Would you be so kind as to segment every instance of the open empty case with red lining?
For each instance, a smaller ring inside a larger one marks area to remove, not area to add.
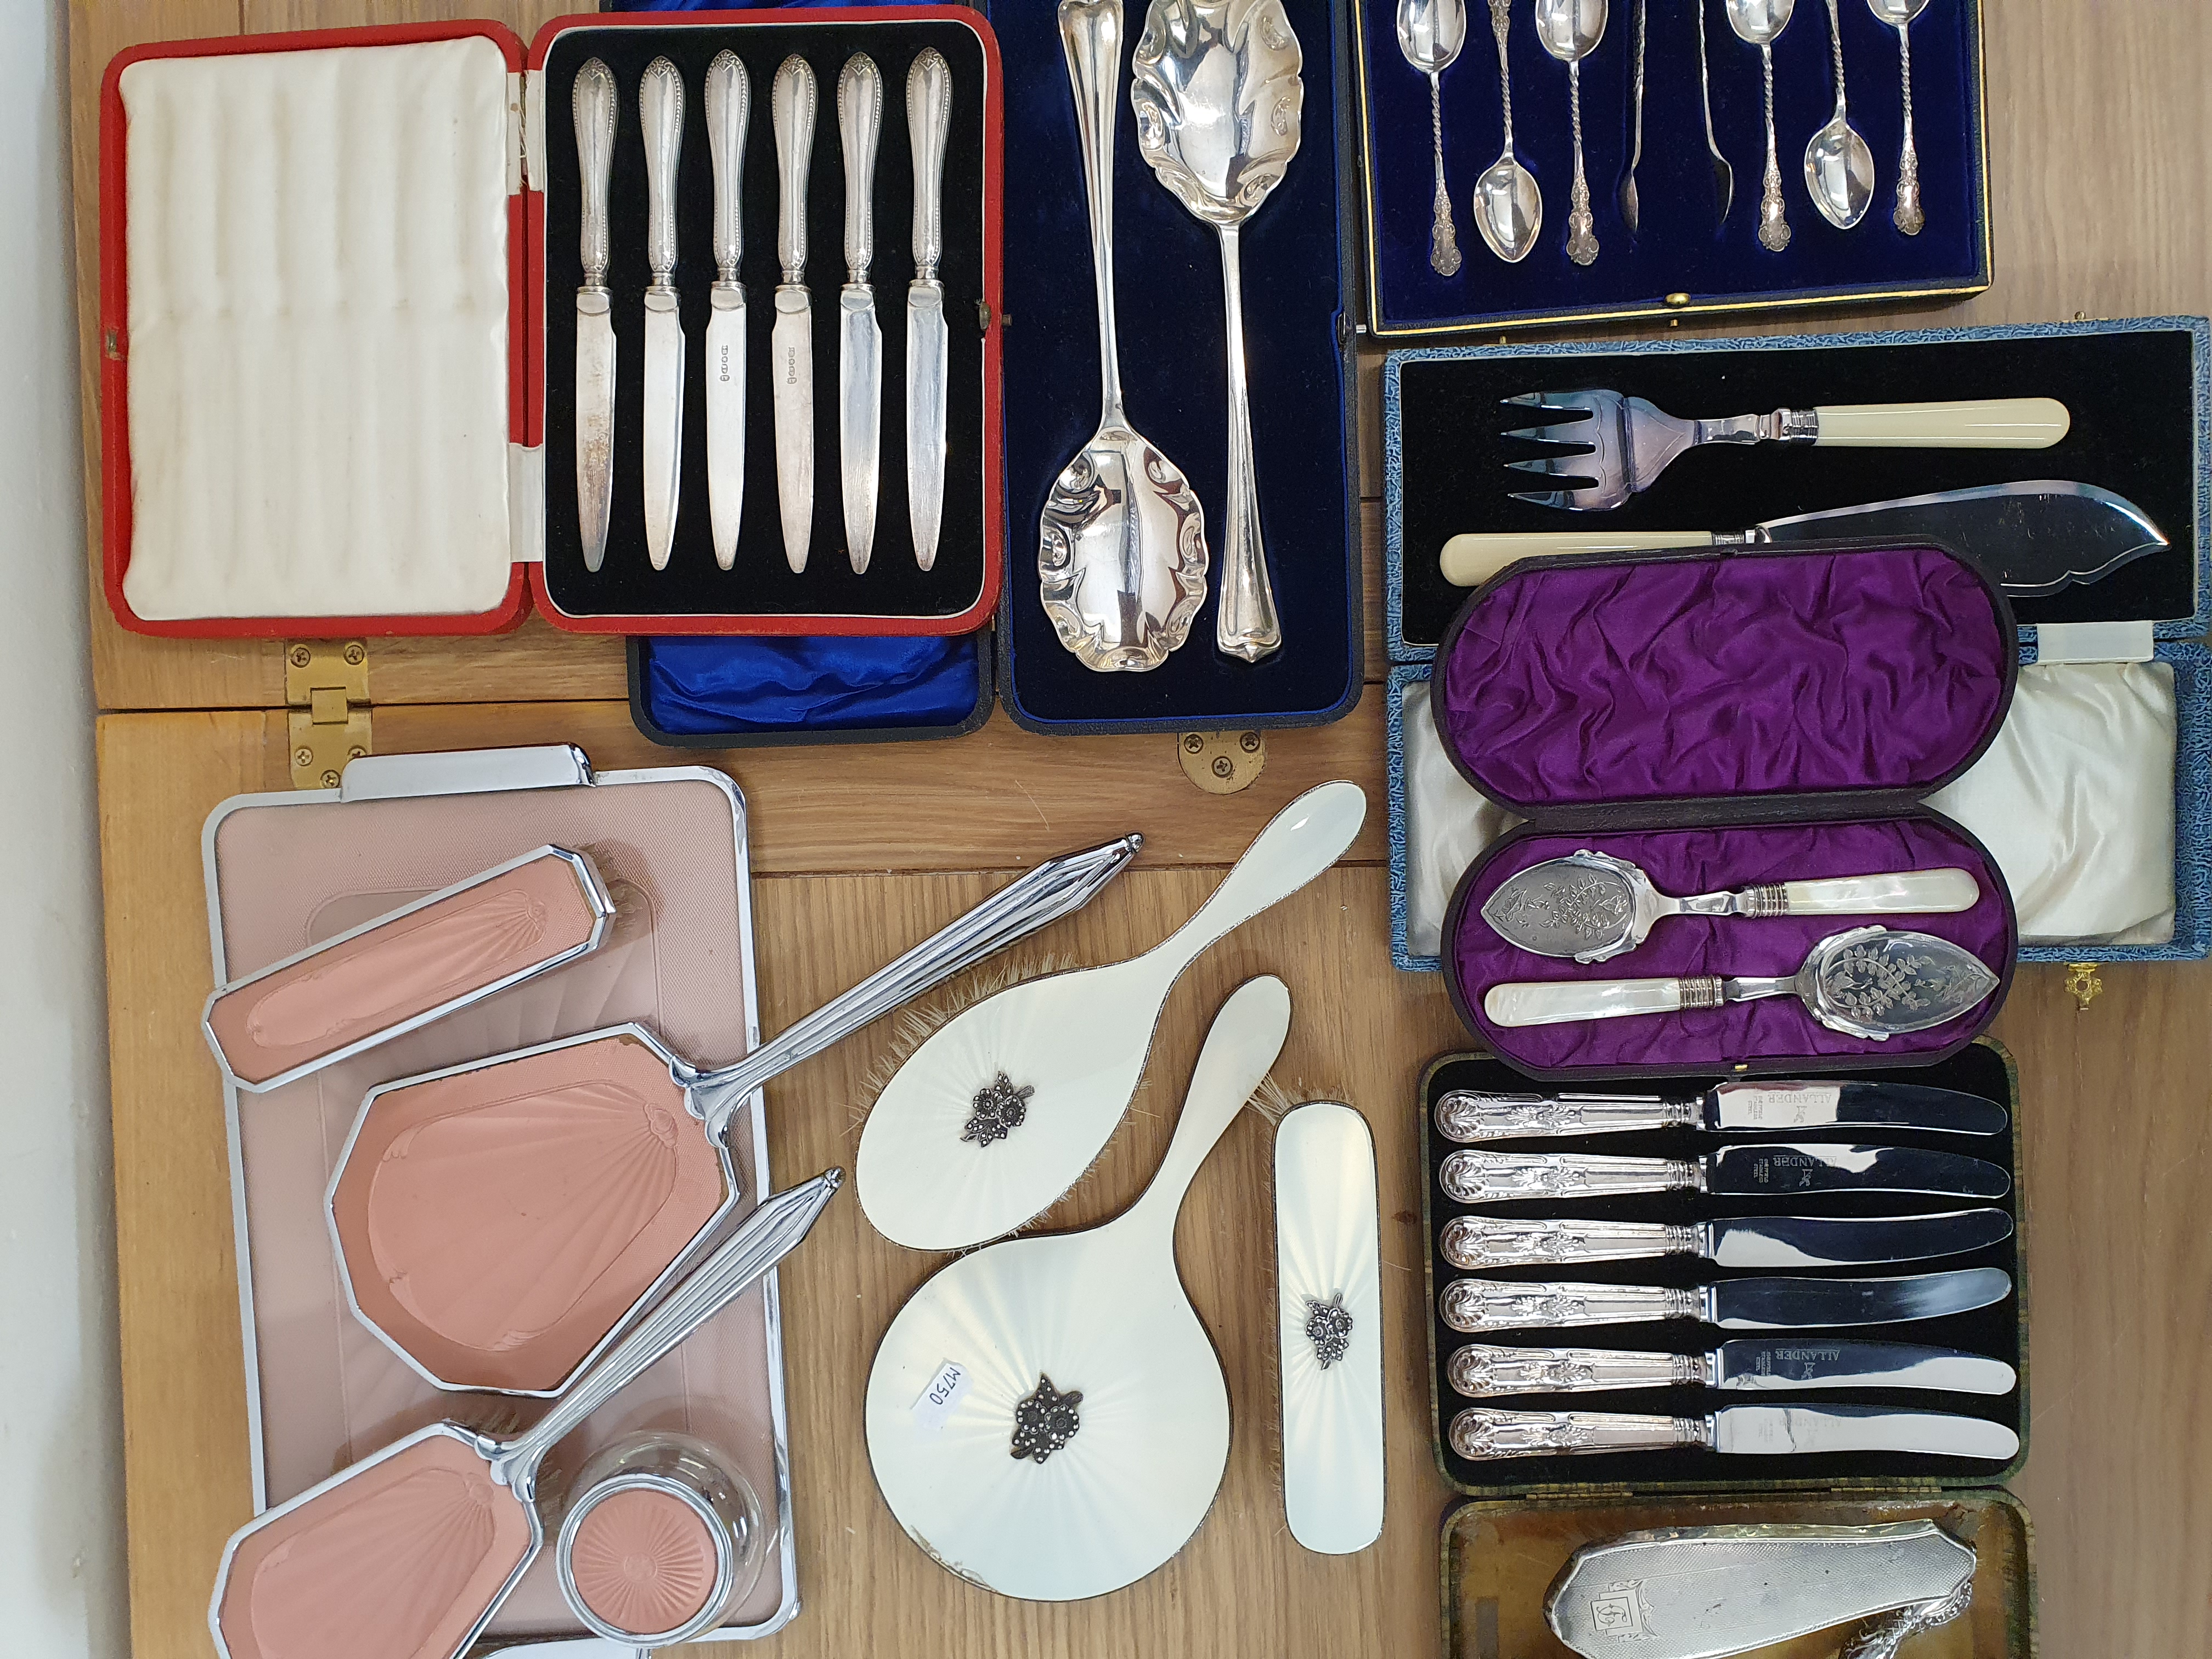
[[[1489,1049],[1524,1073],[1545,1079],[1933,1063],[1974,1038],[2001,1006],[2018,952],[2017,924],[2002,872],[1973,835],[1920,803],[1979,757],[2002,722],[2017,678],[2017,632],[2005,597],[1982,571],[1940,547],[1834,544],[1796,550],[1592,556],[1522,562],[1479,592],[1455,618],[1439,648],[1429,703],[1444,751],[1470,784],[1529,823],[1486,850],[1461,879],[1443,924],[1443,969],[1456,1010]],[[1820,939],[1871,921],[1948,939],[1981,960],[1998,988],[1968,1013],[1924,1031],[1875,1041],[1827,1029],[1791,996],[1661,1015],[1507,1028],[1484,1013],[1485,994],[1501,982],[1792,975]],[[1482,915],[1482,902],[1515,872],[1586,848],[1640,865],[1662,893],[1683,896],[1790,881],[1958,866],[1973,875],[1979,896],[1969,910],[1938,915],[1679,917],[1661,921],[1636,950],[1589,967],[1510,945]]]
[[[584,15],[550,21],[530,43],[489,20],[226,38],[134,47],[109,63],[100,93],[104,586],[118,621],[135,632],[192,637],[477,634],[514,627],[533,604],[556,627],[582,633],[962,635],[986,623],[1000,594],[1005,524],[1000,405],[1001,70],[989,24],[963,7]],[[915,560],[905,491],[902,367],[913,189],[904,94],[911,62],[928,46],[945,55],[953,83],[943,200],[950,357],[946,492],[939,552],[927,573]],[[837,327],[845,196],[835,90],[842,65],[860,51],[876,58],[885,84],[871,277],[884,337],[880,494],[870,570],[849,569],[839,485]],[[769,95],[777,64],[796,52],[812,66],[820,98],[806,208],[815,362],[815,530],[806,572],[789,571],[780,532],[768,358],[777,265],[776,161]],[[686,369],[681,501],[670,568],[653,571],[644,552],[641,417],[647,210],[637,82],[653,57],[675,60],[685,80],[684,132],[675,190]],[[732,572],[714,561],[706,492],[705,333],[715,268],[702,77],[721,49],[744,61],[752,94],[742,187],[749,369],[744,521]],[[613,523],[602,568],[586,570],[577,528],[573,434],[574,294],[583,277],[571,88],[583,61],[605,60],[618,87],[608,274],[617,342]]]

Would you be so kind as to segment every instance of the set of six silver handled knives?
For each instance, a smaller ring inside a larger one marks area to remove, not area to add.
[[[883,336],[869,276],[874,253],[872,198],[883,106],[882,72],[863,52],[849,58],[837,79],[837,116],[844,161],[844,283],[838,296],[840,462],[843,514],[852,571],[865,574],[872,556],[879,498]],[[771,112],[778,166],[778,269],[770,339],[776,479],[785,556],[793,574],[806,569],[815,513],[812,297],[807,284],[807,197],[818,99],[813,68],[795,54],[779,65],[771,85]],[[943,181],[953,93],[945,56],[930,47],[914,59],[905,96],[914,168],[913,277],[907,301],[906,463],[913,549],[920,569],[932,569],[939,547],[945,489],[949,336],[939,270],[944,251]],[[680,503],[686,345],[678,309],[676,181],[684,126],[685,83],[674,63],[661,56],[646,68],[636,95],[647,173],[642,472],[645,539],[652,568],[667,568]],[[748,312],[741,264],[743,160],[752,103],[749,73],[736,52],[721,51],[705,72],[704,107],[713,175],[713,281],[705,349],[708,500],[714,558],[723,571],[734,569],[744,501]],[[584,280],[577,293],[575,453],[578,520],[585,568],[597,573],[605,560],[614,481],[617,345],[610,287],[611,188],[617,116],[617,83],[606,64],[593,57],[577,73],[571,100],[581,182],[580,248]]]

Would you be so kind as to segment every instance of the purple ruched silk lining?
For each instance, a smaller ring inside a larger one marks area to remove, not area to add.
[[[1439,665],[1441,736],[1486,794],[1529,816],[1581,804],[1763,793],[1808,793],[1937,786],[1966,761],[1999,717],[2008,667],[2007,635],[1988,589],[1955,558],[1932,549],[1765,554],[1526,569],[1478,598]]]
[[[1794,995],[1690,1012],[1510,1029],[1493,1027],[1481,1012],[1490,986],[1509,981],[1794,975],[1816,942],[1832,933],[1872,922],[1936,935],[1968,948],[2002,978],[2012,957],[2011,920],[1997,872],[1965,836],[1930,818],[1901,818],[1760,827],[1541,835],[1507,844],[1471,872],[1447,949],[1448,963],[1480,1035],[1500,1058],[1528,1069],[1657,1067],[1685,1072],[1719,1071],[1739,1060],[1805,1056],[1936,1054],[1972,1036],[1990,1017],[1988,1002],[1944,1025],[1876,1043],[1832,1031],[1817,1023]],[[1518,870],[1587,847],[1638,864],[1662,893],[1680,897],[1766,883],[1957,866],[1973,872],[1982,894],[1973,909],[1955,915],[1911,917],[1669,918],[1658,923],[1642,947],[1594,966],[1534,955],[1507,945],[1480,915],[1482,902]]]

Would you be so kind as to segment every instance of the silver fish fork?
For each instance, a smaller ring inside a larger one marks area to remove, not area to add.
[[[2053,446],[2066,435],[2071,419],[2064,405],[2048,398],[1780,410],[1769,413],[1692,421],[1672,416],[1643,398],[1601,390],[1522,394],[1503,401],[1546,417],[1539,425],[1510,428],[1506,434],[1562,446],[1552,453],[1506,464],[1511,470],[1559,481],[1553,489],[1511,492],[1516,500],[1576,511],[1613,511],[1652,484],[1668,465],[1690,448],[1708,444],[1750,445],[1765,441],[1828,447],[1996,449],[2035,449]]]

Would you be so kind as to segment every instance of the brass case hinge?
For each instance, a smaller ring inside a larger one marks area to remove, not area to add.
[[[1176,738],[1177,757],[1188,778],[1205,792],[1218,794],[1239,793],[1257,780],[1266,763],[1265,736],[1255,731],[1239,732],[1185,732]]]
[[[283,649],[291,781],[299,789],[337,788],[347,762],[373,752],[366,643],[361,640],[287,642]]]

